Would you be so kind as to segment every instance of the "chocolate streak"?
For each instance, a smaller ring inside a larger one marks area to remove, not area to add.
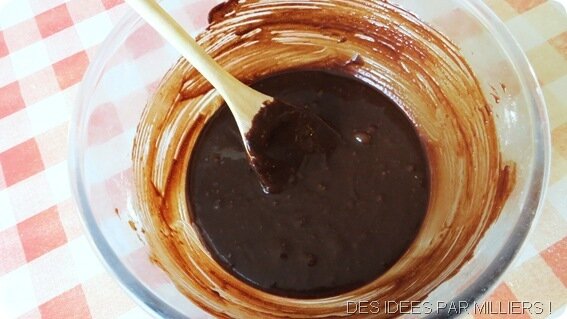
[[[182,293],[205,310],[218,317],[296,318],[316,315],[320,317],[343,316],[348,300],[421,300],[442,283],[453,276],[473,254],[475,248],[487,229],[498,217],[514,185],[516,173],[514,164],[505,165],[501,157],[496,130],[489,105],[472,71],[454,44],[407,11],[380,0],[333,1],[329,0],[292,0],[272,1],[248,0],[219,7],[214,14],[212,24],[198,39],[201,45],[232,74],[247,82],[279,71],[305,68],[336,69],[349,73],[382,91],[399,104],[415,124],[428,154],[431,185],[428,211],[416,241],[399,261],[378,279],[354,291],[328,298],[309,300],[284,298],[263,292],[242,282],[228,273],[209,255],[192,223],[185,199],[185,172],[195,141],[202,127],[222,102],[210,85],[183,59],[167,74],[154,98],[148,105],[138,127],[133,156],[140,215],[153,256]]]

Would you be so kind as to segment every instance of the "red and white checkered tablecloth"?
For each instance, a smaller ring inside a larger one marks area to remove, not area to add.
[[[14,0],[0,8],[0,318],[145,318],[149,316],[127,296],[104,269],[89,245],[79,220],[77,208],[71,197],[67,168],[67,129],[77,90],[85,71],[97,52],[97,47],[128,9],[120,0]],[[536,71],[546,99],[551,123],[553,149],[551,179],[545,206],[538,224],[521,254],[489,299],[493,301],[540,301],[552,305],[552,311],[543,317],[567,319],[567,17],[565,0],[485,0],[504,21],[518,39]],[[530,318],[526,315],[517,318]]]

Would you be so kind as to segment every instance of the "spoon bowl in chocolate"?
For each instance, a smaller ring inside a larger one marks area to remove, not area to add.
[[[257,91],[244,84],[225,70],[201,48],[197,42],[154,0],[129,0],[128,3],[155,29],[168,41],[217,89],[228,105],[236,121],[252,167],[257,174],[263,189],[267,193],[280,192],[295,173],[305,155],[312,153],[326,153],[333,149],[337,141],[337,133],[321,119],[305,108],[294,106]]]

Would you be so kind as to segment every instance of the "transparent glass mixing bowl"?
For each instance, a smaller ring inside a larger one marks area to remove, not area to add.
[[[144,244],[134,209],[136,198],[132,176],[132,145],[138,120],[147,101],[168,69],[179,59],[179,54],[167,44],[133,12],[129,12],[102,45],[98,56],[87,71],[70,126],[70,171],[74,194],[91,241],[109,270],[136,301],[156,317],[173,318],[200,318],[208,316],[176,290],[166,275],[150,261],[148,249]],[[504,158],[517,162],[517,184],[498,220],[490,229],[476,248],[475,255],[456,275],[428,295],[428,301],[477,301],[493,287],[518,253],[535,221],[544,195],[549,169],[550,145],[547,115],[541,92],[533,72],[524,55],[503,24],[481,0],[394,0],[443,33],[459,46],[479,79],[488,99],[494,99],[490,94],[501,83],[506,83],[506,89],[493,113]],[[208,10],[219,2],[206,0],[165,0],[160,3],[195,35],[206,26]]]

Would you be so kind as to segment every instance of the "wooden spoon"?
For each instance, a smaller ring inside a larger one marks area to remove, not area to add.
[[[337,133],[316,115],[304,108],[290,105],[255,90],[241,82],[225,70],[205,52],[193,38],[154,0],[127,0],[130,6],[171,44],[215,87],[230,109],[236,121],[252,166],[255,170],[266,193],[272,193],[281,191],[298,168],[304,156],[310,153],[328,152],[336,147]],[[280,144],[284,141],[286,145],[271,145],[273,135]]]

